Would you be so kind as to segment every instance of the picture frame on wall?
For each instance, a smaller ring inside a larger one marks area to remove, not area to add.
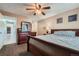
[[[72,15],[68,16],[68,22],[69,22],[77,21],[77,14]]]
[[[63,18],[62,17],[57,19],[57,24],[62,23],[63,22]]]

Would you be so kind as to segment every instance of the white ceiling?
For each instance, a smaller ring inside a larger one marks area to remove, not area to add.
[[[59,13],[61,13],[65,11],[79,7],[79,4],[77,3],[45,3],[43,4],[41,3],[42,6],[51,6],[51,9],[44,11],[46,14],[45,16],[41,15],[42,14],[34,16],[33,13],[34,12],[30,12],[26,10],[27,7],[32,5],[34,4],[28,3],[0,3],[0,9],[6,11],[17,15],[24,16],[30,21],[32,20],[33,21],[37,20],[35,21],[37,21],[47,17],[55,15]]]

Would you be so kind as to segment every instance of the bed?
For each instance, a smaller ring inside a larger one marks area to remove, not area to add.
[[[45,35],[33,36],[29,36],[28,34],[28,43],[27,41],[28,47],[28,51],[32,53],[33,55],[44,56],[49,56],[47,55],[52,56],[66,56],[75,55],[73,56],[77,55],[75,56],[79,55],[79,29],[52,29],[51,32],[51,34]],[[58,31],[64,33],[68,35],[59,35]],[[69,36],[68,34],[69,32]]]

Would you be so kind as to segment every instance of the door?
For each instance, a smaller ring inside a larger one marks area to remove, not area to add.
[[[14,23],[7,23],[6,30],[6,39],[5,44],[9,44],[16,43],[16,26],[15,28]]]

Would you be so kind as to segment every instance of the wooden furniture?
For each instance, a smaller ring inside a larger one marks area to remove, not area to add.
[[[21,44],[26,43],[27,35],[30,33],[26,32],[22,32],[18,30],[17,31],[17,35],[18,41],[17,39],[18,44]]]
[[[52,29],[51,32],[52,35],[55,31],[76,31],[75,36],[79,36],[79,29]]]
[[[17,39],[18,44],[21,44],[26,43],[28,38],[27,35],[36,36],[36,32],[31,32],[32,26],[33,25],[29,22],[22,21],[21,24],[21,28],[18,28],[17,31],[17,35],[18,41]]]
[[[26,32],[22,32],[20,27],[19,29],[18,27],[17,31],[17,35],[18,41],[17,39],[18,44],[22,44],[27,42],[28,36],[27,38],[28,35],[35,36],[36,36],[36,32],[28,32],[30,31]]]
[[[59,55],[64,56],[77,55],[79,55],[79,51],[67,48],[67,47],[62,46],[52,43],[42,40],[38,38],[36,38],[32,36],[28,36],[28,51],[35,55],[40,56],[40,55],[45,56],[43,55],[48,56],[48,55],[53,56],[53,55],[56,56],[61,56]],[[52,28],[51,33],[54,33],[56,31],[76,31],[76,34],[74,35],[79,36],[79,29],[53,29]],[[46,50],[46,45],[48,50],[49,47],[51,50],[51,51]],[[40,48],[40,44],[42,47],[45,47],[45,49]],[[32,42],[38,43],[37,44],[33,44]],[[39,46],[36,45],[38,44]],[[30,39],[31,38],[33,39]],[[29,41],[30,41],[30,42],[29,43]],[[47,51],[44,51],[45,50]]]

